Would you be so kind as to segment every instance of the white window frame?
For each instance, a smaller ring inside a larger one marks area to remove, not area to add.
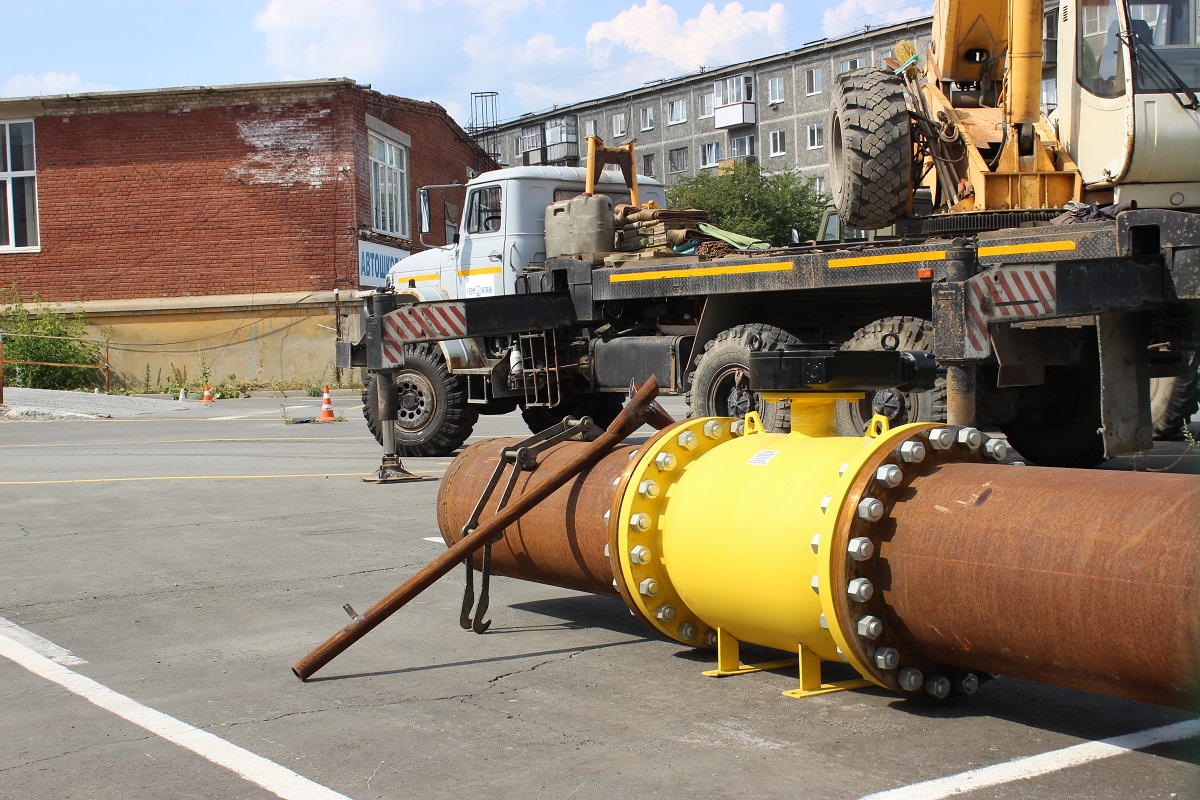
[[[820,149],[824,147],[824,139],[823,122],[818,121],[814,123],[810,123],[807,127],[808,150]]]
[[[410,239],[408,182],[409,162],[408,147],[375,131],[368,131],[368,152],[371,178],[372,230],[386,235]],[[376,154],[375,141],[383,146],[383,159]]]
[[[776,104],[784,102],[785,98],[785,91],[784,78],[780,76],[768,78],[768,100],[769,104]]]
[[[845,59],[840,64],[840,72],[843,74],[850,72],[854,70],[863,68],[865,65],[865,60],[861,57],[855,57],[853,58]]]
[[[651,106],[645,106],[640,111],[640,130],[645,131],[654,129],[654,108]]]
[[[647,153],[642,155],[642,162],[640,175],[647,177],[655,177],[656,169],[656,158],[654,153]]]
[[[744,102],[754,102],[754,78],[749,75],[738,75],[714,82],[714,107],[722,107]]]
[[[587,120],[585,123],[585,136],[596,136],[597,124],[596,120]]]
[[[2,206],[4,229],[0,234],[0,252],[40,252],[40,215],[38,211],[38,195],[36,173],[36,126],[33,119],[0,120],[0,163],[3,167],[0,171],[0,182],[4,187],[0,200]],[[33,214],[33,243],[16,245],[16,200],[13,187],[15,179],[32,179],[32,200],[26,204],[26,212]],[[12,169],[11,136],[10,126],[29,124],[31,140],[32,168],[17,170]]]
[[[687,121],[687,98],[678,98],[673,100],[668,100],[668,125],[674,125],[683,123]]]
[[[826,179],[822,176],[817,176],[814,181],[814,187],[817,193],[822,195],[826,194]]]
[[[701,119],[713,117],[715,114],[715,97],[714,92],[705,92],[700,94],[699,109],[700,109],[699,118]]]
[[[689,171],[689,158],[688,147],[684,147],[671,149],[668,153],[668,171],[673,174]]]
[[[720,141],[705,143],[701,145],[701,151],[700,168],[709,168],[717,166],[721,158],[721,152]]]
[[[807,69],[805,75],[805,80],[806,96],[813,96],[821,94],[823,90],[822,83],[822,68],[815,68]]]
[[[626,115],[623,111],[612,115],[612,130],[614,138],[622,137],[626,135]]]
[[[756,136],[753,134],[730,138],[729,158],[748,158],[756,156],[757,145]]]
[[[786,155],[786,132],[782,129],[770,131],[770,148],[769,153],[770,157],[774,157]]]

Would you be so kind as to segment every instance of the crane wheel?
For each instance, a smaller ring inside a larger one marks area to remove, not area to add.
[[[863,230],[873,230],[886,227],[905,217],[909,213],[912,188],[913,145],[911,124],[902,79],[898,76],[880,69],[863,69],[840,75],[835,82],[829,122],[830,140],[830,185],[842,224]]]
[[[788,345],[799,344],[800,340],[786,331],[767,324],[748,324],[725,330],[705,344],[704,350],[689,378],[689,389],[686,395],[690,417],[723,416],[741,417],[750,411],[758,411],[767,431],[787,432],[790,428],[790,408],[786,403],[766,402],[749,389],[749,358],[751,352],[776,350]]]
[[[464,380],[448,371],[436,345],[422,344],[405,348],[405,366],[396,372],[395,379],[399,393],[398,418],[394,424],[398,454],[403,457],[433,457],[449,455],[458,449],[470,435],[479,415],[467,402],[466,385]],[[372,434],[382,445],[382,431],[378,417],[377,389],[375,375],[369,373],[363,393],[363,413]]]
[[[904,392],[893,389],[866,392],[863,400],[854,402],[839,401],[836,409],[837,433],[843,436],[862,436],[867,424],[876,413],[887,418],[891,427],[918,422],[945,422],[947,414],[947,392],[945,378],[938,378],[935,388],[926,392]],[[881,319],[861,328],[842,346],[841,350],[882,350],[884,337],[893,333],[898,339],[895,349],[933,351],[933,327],[930,321],[910,316],[894,316]]]

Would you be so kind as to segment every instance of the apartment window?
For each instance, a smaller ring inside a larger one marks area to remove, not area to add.
[[[780,156],[786,154],[786,139],[784,130],[776,130],[770,132],[770,156]]]
[[[644,154],[642,157],[642,162],[641,175],[648,177],[654,177],[656,173],[655,154]]]
[[[626,115],[623,113],[614,114],[612,118],[612,131],[614,137],[621,137],[625,135],[626,131]]]
[[[668,124],[671,125],[682,123],[687,121],[687,101],[684,97],[683,99],[672,100],[668,102]]]
[[[543,131],[541,125],[522,126],[520,153],[538,150],[543,146]]]
[[[472,191],[468,199],[467,224],[467,232],[472,233],[489,233],[501,230],[502,214],[502,192],[500,186],[487,186]]]
[[[840,67],[840,71],[844,73],[863,68],[865,63],[863,58],[853,58],[842,61]]]
[[[822,70],[819,68],[805,70],[806,80],[806,94],[810,96],[822,93]]]
[[[754,98],[753,85],[753,78],[749,76],[737,76],[718,81],[714,85],[714,102],[717,107],[743,102],[753,102]]]
[[[808,125],[807,129],[808,139],[808,149],[817,149],[823,147],[824,143],[823,130],[823,122],[819,122]]]
[[[768,82],[768,102],[774,104],[784,102],[784,79],[781,77],[773,77]]]
[[[597,122],[594,120],[589,120],[585,122],[585,136],[596,136],[597,126]]]
[[[731,152],[730,156],[734,158],[746,158],[755,155],[756,137],[753,135],[731,138],[730,145]]]
[[[1055,109],[1057,105],[1057,81],[1056,77],[1041,80],[1041,104],[1044,112],[1049,113]]]
[[[699,107],[700,109],[699,118],[705,118],[714,116],[714,92],[708,92],[699,95]]]
[[[39,246],[36,187],[34,135],[34,125],[32,121],[0,123],[0,248],[34,248]]]
[[[895,53],[894,49],[888,49],[880,53],[880,57],[881,61],[885,59],[895,59]]]
[[[654,107],[645,107],[641,109],[640,114],[641,130],[645,131],[653,129],[654,125]]]
[[[823,177],[817,177],[814,183],[814,187],[817,193],[822,195],[826,194],[826,179]]]
[[[402,237],[409,237],[408,186],[408,162],[407,149],[398,143],[374,133],[369,133],[369,152],[373,216],[373,227],[376,231]]]
[[[673,149],[668,152],[668,165],[670,173],[676,173],[683,172],[688,170],[688,147]]]
[[[721,153],[720,142],[711,142],[701,146],[701,167],[711,167],[717,165],[721,158]]]
[[[547,145],[578,143],[577,126],[577,118],[572,115],[546,121],[545,136],[545,141]]]

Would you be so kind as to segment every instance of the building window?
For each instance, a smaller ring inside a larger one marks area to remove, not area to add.
[[[826,179],[823,177],[817,177],[814,183],[814,187],[817,193],[822,195],[826,194]]]
[[[409,237],[408,188],[408,159],[406,147],[371,132],[369,136],[369,154],[371,170],[371,187],[374,230],[399,237]]]
[[[623,113],[614,114],[612,118],[612,131],[614,137],[621,137],[625,135],[626,131],[626,115]]]
[[[823,147],[824,143],[823,130],[823,122],[816,122],[818,123],[809,124],[807,129],[808,137],[808,149],[817,149]]]
[[[688,170],[688,147],[673,149],[668,152],[668,165],[670,173],[676,173],[683,172]]]
[[[895,59],[895,53],[894,49],[888,49],[880,53],[880,57],[881,61],[887,59]]]
[[[700,165],[702,168],[715,166],[720,161],[721,155],[719,142],[711,142],[701,146],[701,161]]]
[[[687,98],[673,100],[668,102],[668,125],[672,125],[682,123],[687,121]]]
[[[747,158],[755,155],[756,138],[753,134],[739,137],[732,138],[730,142],[731,148],[730,156],[734,158]]]
[[[502,192],[500,186],[487,186],[472,191],[468,199],[467,212],[467,233],[488,233],[500,231],[502,220]]]
[[[719,107],[736,103],[747,102],[753,102],[754,98],[753,85],[753,78],[749,76],[737,76],[718,81],[714,85],[714,98],[715,106]]]
[[[640,112],[641,124],[641,130],[645,131],[653,129],[654,125],[654,107],[643,107]]]
[[[538,150],[543,146],[543,131],[541,125],[536,124],[522,127],[521,144],[521,153]]]
[[[853,58],[842,61],[840,67],[840,71],[844,73],[863,68],[865,63],[863,58]]]
[[[784,94],[784,79],[781,77],[773,77],[768,82],[768,101],[772,104],[782,103],[785,99]]]
[[[654,177],[656,168],[655,159],[655,154],[644,154],[642,157],[642,165],[641,174],[647,177]]]
[[[572,144],[578,142],[577,127],[577,118],[571,114],[560,118],[556,118],[546,122],[545,137],[546,144],[551,146],[561,144]]]
[[[770,132],[770,156],[780,156],[786,154],[786,142],[784,130],[776,130]]]
[[[699,107],[700,109],[699,118],[705,118],[714,116],[714,92],[708,92],[699,95]]]
[[[585,122],[585,136],[593,137],[596,136],[597,126],[597,122],[594,120],[589,120]]]
[[[1048,114],[1056,109],[1057,103],[1057,81],[1056,77],[1041,80],[1041,103],[1043,112]]]
[[[822,70],[819,68],[805,70],[806,78],[806,94],[810,96],[822,93]]]
[[[34,248],[39,246],[36,188],[34,133],[34,125],[32,121],[0,123],[0,248]]]

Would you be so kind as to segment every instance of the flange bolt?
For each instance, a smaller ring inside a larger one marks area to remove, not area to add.
[[[954,688],[959,692],[966,695],[974,694],[979,689],[979,680],[977,674],[970,672],[961,675],[956,678],[954,682]]]
[[[686,641],[690,641],[695,639],[699,633],[698,627],[695,623],[689,622],[685,622],[680,625],[678,630],[680,638]]]
[[[676,613],[675,608],[669,604],[662,604],[655,610],[655,615],[658,620],[665,622],[669,622],[675,619]]]
[[[990,439],[985,446],[985,451],[989,456],[998,461],[1004,460],[1008,454],[1008,448],[1005,442],[998,439]]]
[[[722,423],[716,420],[710,420],[703,425],[703,432],[706,437],[713,439],[720,439],[724,434],[725,430]]]
[[[883,624],[881,620],[874,616],[865,616],[858,621],[856,626],[858,634],[863,637],[872,640],[877,638],[883,633]]]
[[[864,561],[869,559],[873,556],[874,550],[874,546],[872,541],[865,537],[854,537],[848,544],[848,553],[853,560],[858,561]]]
[[[664,472],[673,470],[677,464],[677,459],[673,454],[665,452],[660,452],[655,459],[655,463],[659,470]]]
[[[912,667],[907,667],[900,671],[897,678],[899,686],[902,691],[912,692],[920,689],[924,681],[922,670]]]
[[[641,496],[647,499],[655,499],[659,494],[659,486],[655,480],[647,479],[640,482],[638,487],[638,491]]]
[[[644,532],[650,529],[652,522],[648,514],[642,512],[638,512],[631,516],[629,524],[632,529],[639,532]]]
[[[891,670],[897,668],[899,661],[899,653],[897,649],[890,647],[883,647],[877,649],[874,654],[874,662],[877,668],[883,670]]]
[[[951,686],[950,681],[944,677],[938,676],[930,679],[925,686],[925,692],[936,699],[945,699],[949,694]]]
[[[869,579],[863,578],[854,578],[848,585],[847,592],[850,598],[858,602],[865,602],[871,598],[873,594],[873,586]]]
[[[924,445],[919,442],[913,441],[906,441],[900,446],[899,451],[901,459],[907,463],[919,463],[924,459],[926,452]]]
[[[969,427],[965,427],[958,430],[957,439],[958,443],[966,445],[971,451],[976,449],[982,444],[982,433],[977,429]]]
[[[653,597],[659,593],[660,587],[658,581],[652,578],[644,578],[639,585],[639,593],[644,596]]]
[[[709,647],[718,647],[718,635],[716,631],[710,630],[705,634],[704,641],[705,645]]]
[[[880,520],[884,514],[884,507],[882,502],[875,498],[867,497],[861,500],[857,507],[857,513],[860,518],[870,522],[875,522]]]
[[[694,450],[698,445],[698,437],[692,431],[686,431],[677,436],[677,444],[682,448],[689,451]]]
[[[644,546],[638,545],[633,548],[630,552],[630,558],[633,563],[644,565],[650,562],[652,557],[651,551]]]
[[[895,465],[888,465],[880,466],[876,473],[876,481],[887,488],[893,488],[899,485],[903,477],[903,472]]]
[[[954,434],[950,429],[944,428],[935,428],[928,431],[928,440],[931,447],[936,450],[944,450],[950,448],[954,441]]]

